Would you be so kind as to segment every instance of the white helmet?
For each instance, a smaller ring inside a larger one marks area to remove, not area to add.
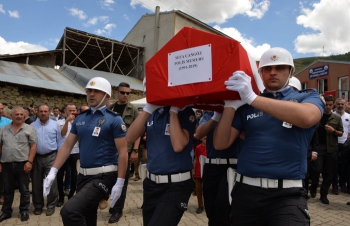
[[[297,78],[293,76],[294,77],[290,78],[289,83],[289,85],[297,89],[297,90],[301,90],[301,83],[298,78]]]
[[[99,90],[104,92],[111,97],[111,85],[109,81],[104,78],[100,77],[94,77],[88,82],[85,88],[86,89],[94,89]]]
[[[293,59],[290,53],[290,52],[283,48],[278,47],[274,47],[264,52],[262,56],[261,57],[259,65],[259,71],[261,74],[261,69],[266,66],[281,65],[288,65],[292,66],[292,73],[294,70],[294,64]]]

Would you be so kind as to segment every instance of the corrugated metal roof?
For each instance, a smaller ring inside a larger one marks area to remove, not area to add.
[[[101,77],[105,78],[110,82],[112,86],[117,87],[121,82],[125,82],[129,84],[131,89],[143,91],[143,85],[141,80],[131,77],[118,74],[99,71],[82,68],[78,67],[70,66],[66,65],[61,66],[59,70],[69,78],[77,83],[80,87],[85,87],[89,80],[95,77]]]
[[[30,65],[4,61],[0,61],[0,81],[5,82],[22,85],[44,89],[60,91],[70,93],[86,95],[84,89],[69,79],[63,74],[58,70],[51,68],[42,67]]]

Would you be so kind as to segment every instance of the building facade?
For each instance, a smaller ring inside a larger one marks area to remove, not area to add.
[[[319,60],[318,60],[294,75],[300,80],[303,89],[309,88],[313,88],[317,89],[320,94],[331,95],[335,97],[335,98],[342,97],[349,101],[349,84],[350,66],[350,62],[346,61]]]

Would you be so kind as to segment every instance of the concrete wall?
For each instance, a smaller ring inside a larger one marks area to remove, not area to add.
[[[123,42],[129,43],[135,45],[145,47],[143,59],[141,59],[140,65],[142,65],[142,71],[137,76],[135,71],[130,76],[143,79],[144,73],[145,64],[156,52],[154,40],[155,19],[155,15],[145,15],[140,19],[123,40]],[[174,12],[175,13],[161,13],[159,20],[159,38],[158,43],[157,50],[161,49],[165,44],[185,26],[207,31],[212,33],[212,31],[200,24],[190,20],[184,17],[179,14]]]
[[[65,104],[70,103],[74,103],[78,108],[82,105],[86,105],[86,95],[73,95],[68,93],[58,92],[46,90],[32,89],[29,87],[22,87],[16,86],[0,83],[1,88],[0,91],[0,103],[6,103],[10,106],[17,106],[28,107],[33,103],[35,107],[43,103],[47,104],[52,108],[56,106],[62,108]],[[129,99],[131,101],[143,98],[143,92],[137,91],[132,90]],[[116,88],[113,88],[113,93],[111,99],[116,100]]]

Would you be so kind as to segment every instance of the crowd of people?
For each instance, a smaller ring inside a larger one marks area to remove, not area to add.
[[[224,83],[227,89],[239,93],[240,100],[224,100],[223,112],[204,111],[187,106],[182,108],[174,106],[159,106],[147,103],[143,109],[138,109],[129,102],[130,87],[128,83],[120,83],[116,92],[117,101],[111,100],[112,93],[111,85],[106,79],[99,77],[92,78],[86,85],[87,106],[77,106],[73,103],[67,103],[63,109],[51,108],[46,104],[26,108],[15,105],[6,116],[4,104],[0,104],[0,129],[1,176],[0,189],[3,193],[1,222],[11,217],[15,189],[19,188],[21,221],[27,221],[29,217],[30,193],[28,183],[32,182],[32,200],[35,215],[42,214],[46,197],[46,217],[54,214],[56,207],[61,207],[60,212],[64,225],[96,225],[98,208],[107,208],[109,202],[110,223],[118,222],[123,214],[130,172],[135,174],[134,181],[143,181],[143,203],[142,208],[143,226],[177,225],[188,206],[188,202],[192,192],[197,195],[198,203],[197,214],[206,213],[209,225],[310,225],[310,218],[307,203],[308,197],[315,198],[321,172],[323,178],[320,190],[320,201],[329,205],[328,190],[332,184],[332,193],[350,192],[349,154],[347,140],[350,136],[350,106],[342,97],[334,101],[332,96],[324,97],[313,89],[301,90],[301,84],[293,75],[295,69],[292,57],[288,51],[282,48],[270,48],[260,58],[259,70],[265,89],[260,95],[254,93],[251,86],[251,79],[244,71],[237,71]],[[139,164],[146,164],[146,171],[139,171]]]

